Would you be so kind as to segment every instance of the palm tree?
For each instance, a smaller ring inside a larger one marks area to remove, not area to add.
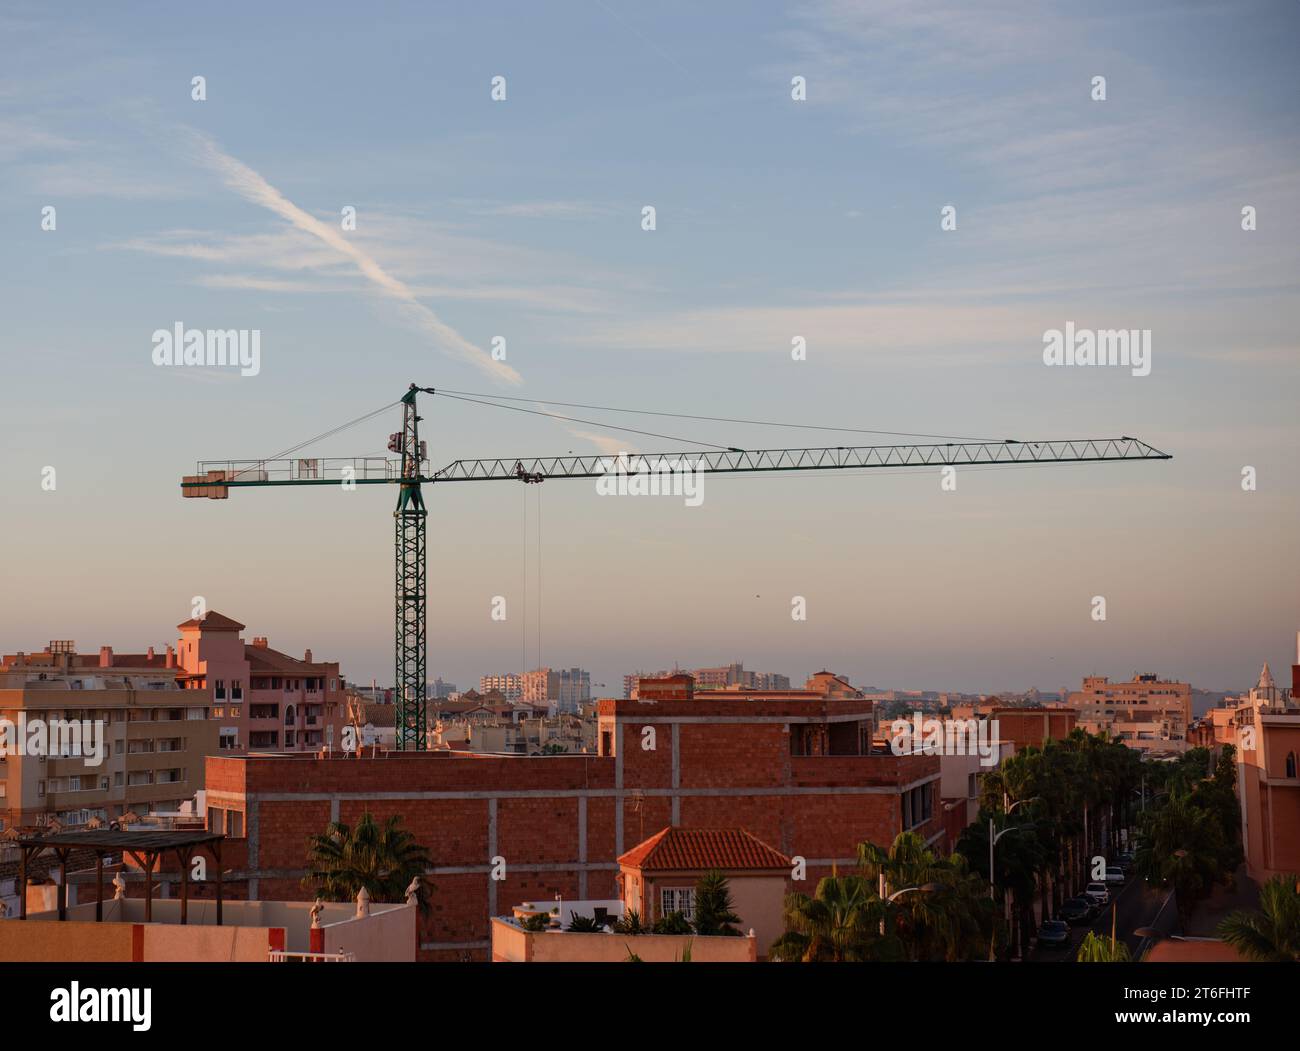
[[[1270,878],[1261,889],[1260,898],[1261,912],[1233,912],[1220,923],[1218,932],[1223,939],[1244,955],[1254,960],[1269,962],[1300,962],[1300,875],[1286,874]]]
[[[893,931],[897,931],[911,959],[966,959],[978,954],[978,945],[988,943],[984,930],[988,907],[981,903],[985,885],[971,873],[965,858],[954,855],[943,859],[927,847],[923,839],[912,831],[898,834],[888,852],[869,842],[858,845],[859,865],[864,876],[884,898]]]
[[[1182,788],[1174,787],[1174,794],[1157,807],[1149,810],[1140,823],[1139,848],[1135,855],[1135,866],[1139,874],[1155,884],[1174,886],[1179,914],[1185,923],[1197,899],[1211,888],[1216,881],[1227,877],[1226,861],[1235,854],[1224,840],[1224,829],[1213,812],[1196,805],[1191,794]]]
[[[421,878],[431,864],[427,850],[416,842],[414,835],[401,827],[399,816],[390,816],[382,826],[367,811],[353,828],[342,822],[331,822],[325,833],[311,836],[308,842],[308,874],[302,883],[326,901],[350,901],[364,888],[373,902],[399,903],[405,900],[406,890],[413,880],[418,880],[417,900],[422,910],[427,908],[427,883]]]
[[[597,922],[594,916],[580,915],[575,912],[570,912],[570,923],[565,929],[569,932],[575,932],[596,933],[602,930],[602,925]]]
[[[694,928],[697,934],[705,936],[714,935],[737,936],[741,933],[733,925],[741,922],[741,918],[734,913],[728,882],[720,870],[714,869],[705,873],[696,884],[694,914]]]
[[[1100,963],[1123,962],[1131,962],[1131,955],[1125,943],[1116,939],[1099,936],[1090,930],[1081,943],[1076,956],[1076,962]]]
[[[768,957],[775,961],[796,962],[857,962],[871,959],[898,958],[896,939],[885,938],[880,933],[887,909],[881,898],[875,894],[862,877],[833,875],[819,880],[814,897],[796,893],[787,897],[785,906],[787,930],[771,947]]]

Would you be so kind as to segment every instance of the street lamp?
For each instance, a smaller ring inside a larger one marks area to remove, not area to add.
[[[892,903],[901,896],[910,892],[930,893],[942,889],[939,883],[930,882],[922,885],[904,888],[889,895],[885,900],[887,904]],[[882,938],[885,934],[885,918],[882,912],[879,929]],[[881,879],[883,883],[883,873]]]
[[[989,868],[990,902],[996,904],[995,881],[995,846],[1000,838],[1010,832],[1018,830],[1024,826],[1011,826],[995,834],[994,827],[994,820],[991,814],[989,821]],[[1042,797],[1031,797],[1008,805],[1008,796],[1004,791],[1004,815],[1008,816],[1020,805],[1041,800]],[[990,937],[990,963],[995,959],[995,932]]]
[[[932,882],[917,886],[904,888],[888,896],[887,901],[891,903],[903,894],[914,891],[925,893],[932,893],[942,889],[941,885],[937,883]]]

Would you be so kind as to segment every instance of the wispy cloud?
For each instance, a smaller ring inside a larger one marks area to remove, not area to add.
[[[608,456],[615,456],[621,452],[634,453],[639,451],[637,447],[629,443],[626,439],[597,433],[566,426],[566,430],[575,437],[591,442],[604,454]]]
[[[342,231],[323,222],[293,203],[256,171],[224,151],[210,138],[202,133],[190,131],[190,139],[196,160],[221,176],[226,185],[247,200],[271,211],[299,230],[313,237],[353,265],[380,294],[396,302],[410,321],[432,338],[442,351],[472,363],[495,379],[513,384],[522,383],[522,378],[514,368],[494,359],[447,324],[422,302],[408,285],[390,273],[373,257],[343,235]]]

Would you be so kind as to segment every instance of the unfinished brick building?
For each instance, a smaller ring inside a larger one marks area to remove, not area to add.
[[[385,753],[372,757],[252,756],[208,759],[207,800],[211,820],[246,834],[247,866],[235,875],[251,898],[303,899],[307,838],[335,820],[353,823],[367,810],[380,819],[397,813],[433,857],[431,911],[422,919],[419,956],[425,960],[488,959],[490,918],[525,900],[616,898],[617,857],[662,827],[740,827],[807,864],[807,893],[833,865],[854,866],[857,844],[866,839],[886,846],[903,829],[913,829],[938,846],[945,837],[938,800],[939,758],[871,753],[872,702],[818,687],[815,676],[806,690],[694,693],[686,682],[642,692],[642,699],[599,701],[599,755],[503,756],[442,753]]]

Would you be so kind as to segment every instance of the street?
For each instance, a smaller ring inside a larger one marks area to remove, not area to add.
[[[1136,952],[1142,938],[1133,934],[1134,930],[1151,924],[1168,892],[1166,889],[1149,887],[1144,881],[1130,873],[1127,881],[1116,894],[1112,889],[1112,902],[1091,926],[1070,927],[1070,945],[1057,948],[1036,947],[1029,955],[1030,962],[1073,962],[1079,946],[1089,929],[1109,938],[1112,925],[1112,910],[1117,909],[1116,932],[1136,958]]]

